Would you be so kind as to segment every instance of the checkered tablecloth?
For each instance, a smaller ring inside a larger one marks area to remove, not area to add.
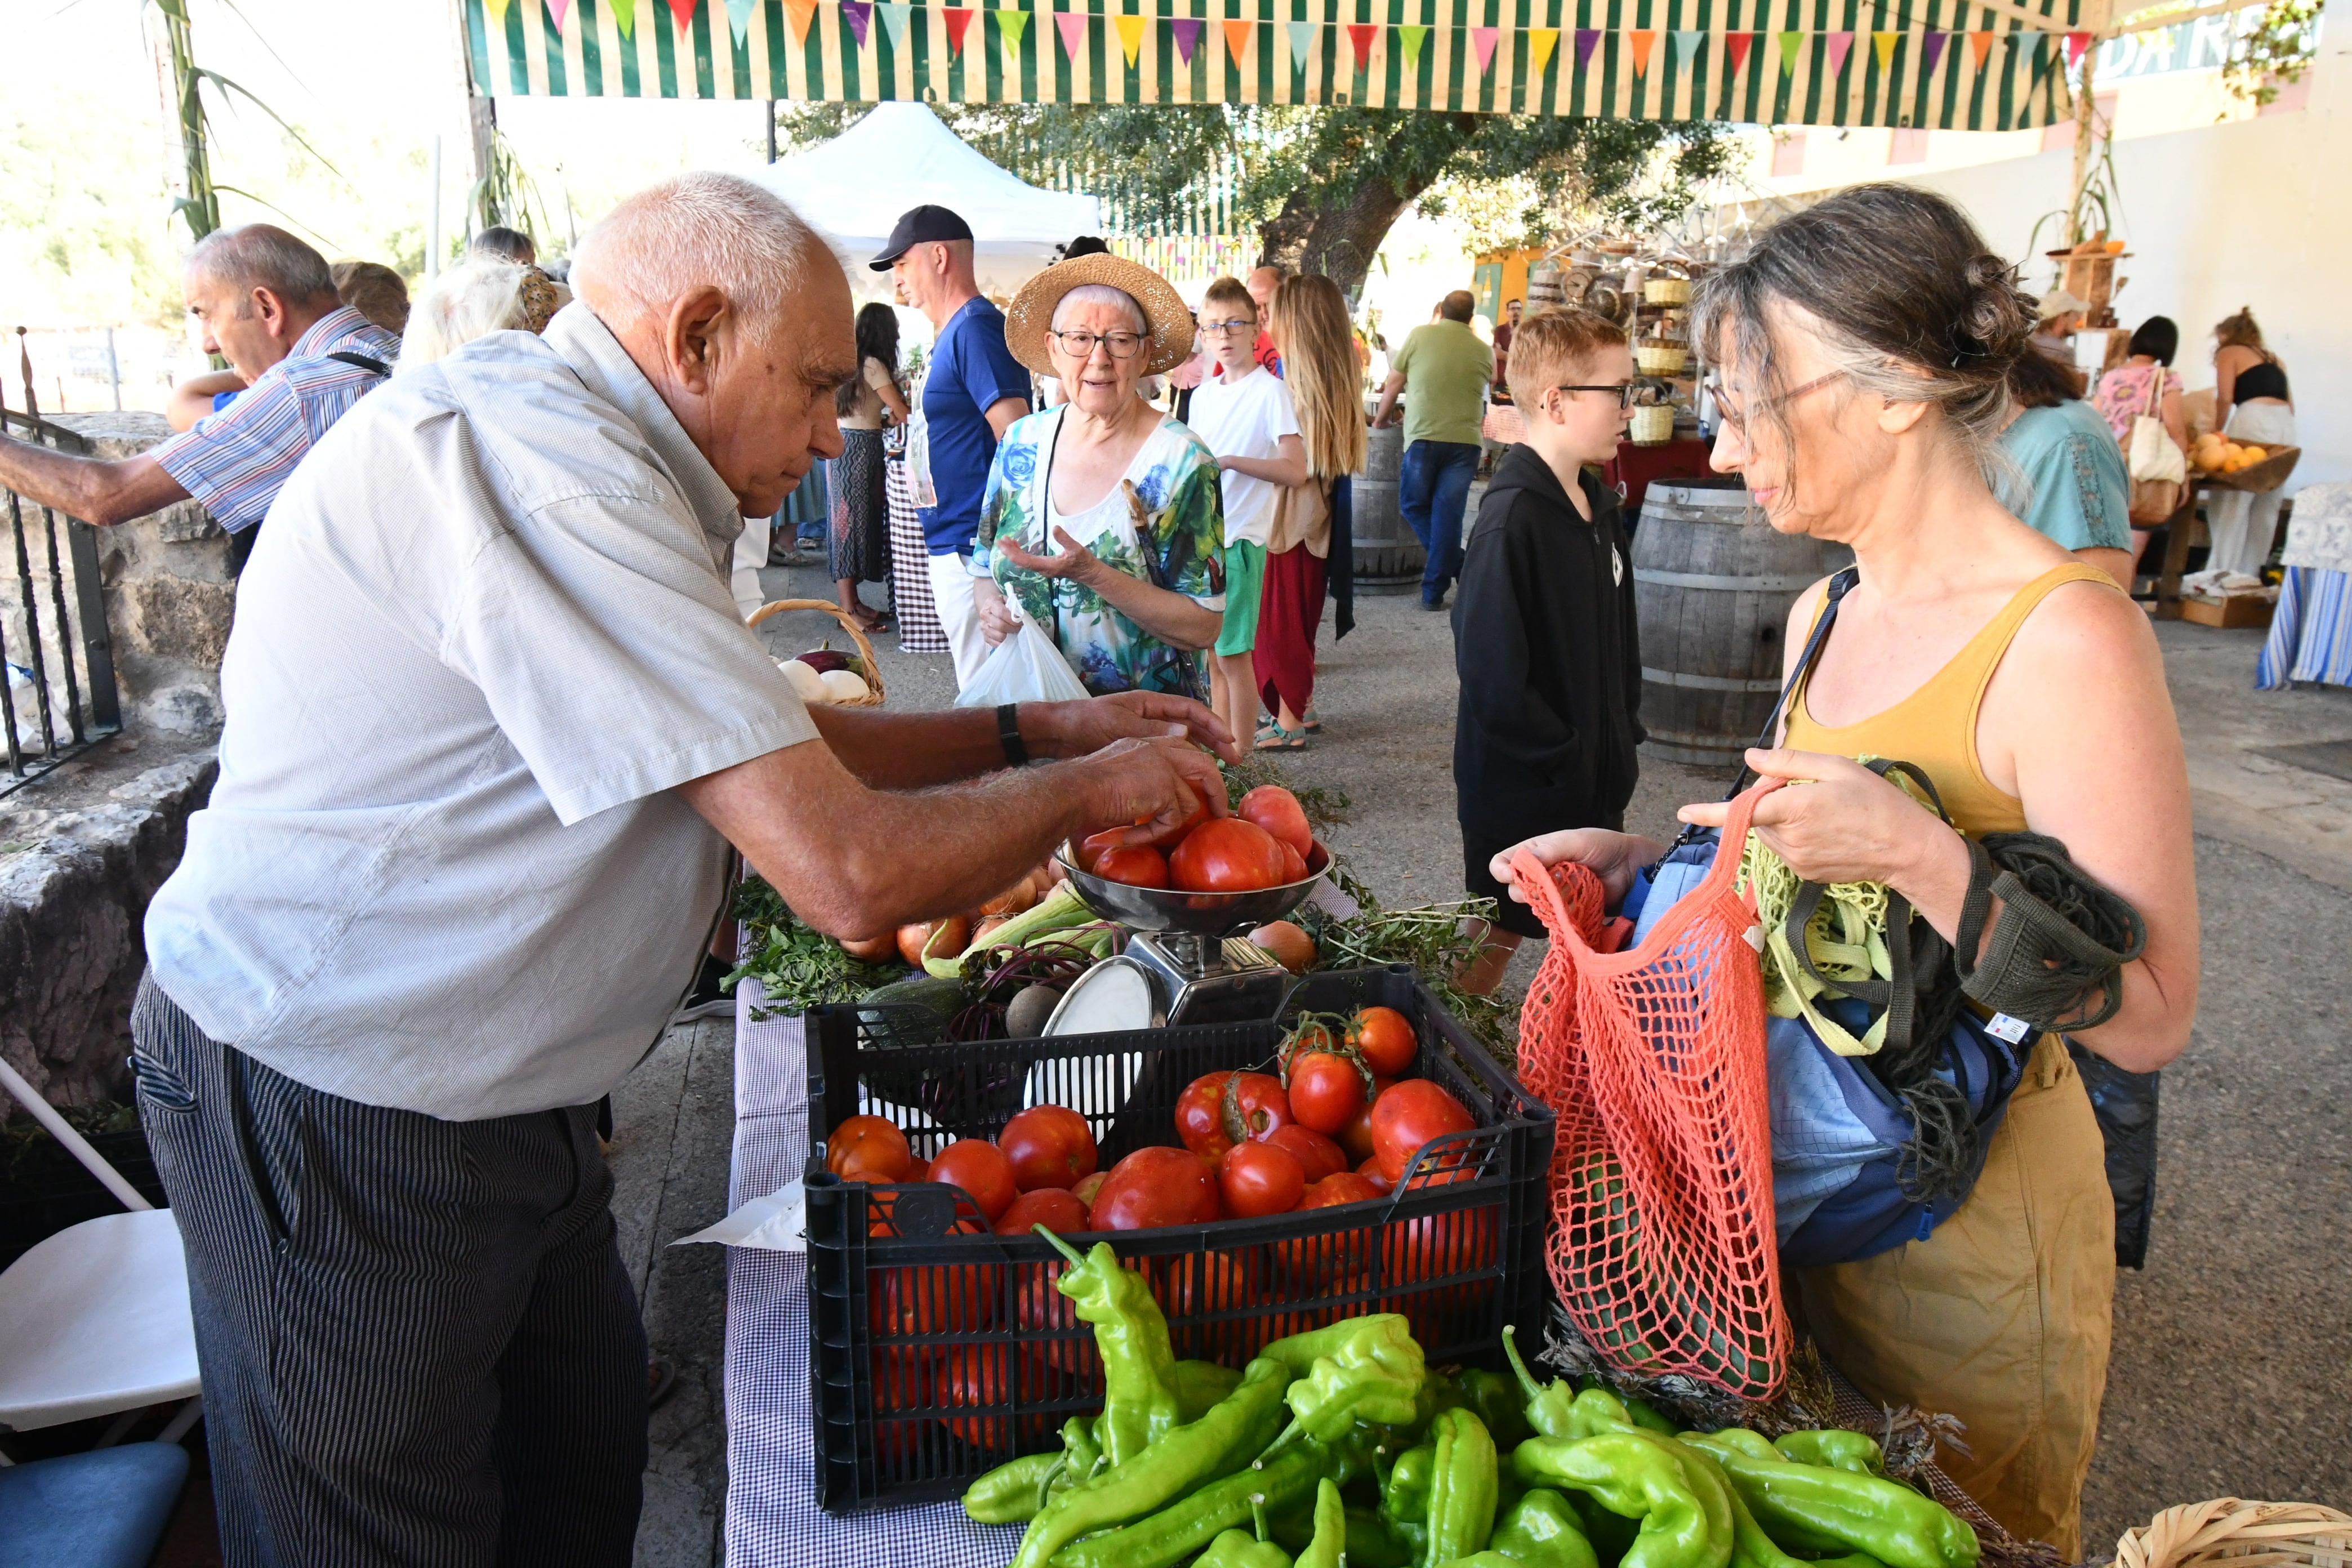
[[[729,1253],[725,1382],[729,1474],[726,1516],[727,1561],[730,1568],[891,1568],[919,1563],[927,1568],[1002,1568],[1018,1545],[1017,1529],[975,1525],[954,1501],[869,1510],[843,1518],[824,1513],[815,1502],[804,1258],[800,1255],[733,1247]],[[764,998],[754,981],[738,987],[735,1067],[736,1123],[730,1167],[730,1209],[775,1191],[801,1173],[807,1154],[806,1056],[801,1018],[751,1016]]]

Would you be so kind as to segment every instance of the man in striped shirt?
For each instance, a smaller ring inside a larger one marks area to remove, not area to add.
[[[248,388],[226,406],[147,452],[120,461],[80,458],[14,440],[0,440],[0,483],[34,500],[100,525],[124,521],[193,497],[235,536],[239,564],[259,523],[294,468],[328,428],[362,395],[382,384],[398,353],[398,340],[340,302],[327,262],[311,247],[279,228],[259,224],[216,231],[190,251],[183,279],[187,310],[204,327],[204,350],[227,357]]]

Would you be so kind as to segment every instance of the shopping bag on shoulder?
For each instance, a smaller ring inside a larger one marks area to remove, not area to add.
[[[1090,695],[1050,637],[1033,622],[1023,617],[1017,630],[992,651],[970,682],[959,692],[956,707],[992,707],[1010,702],[1045,702],[1085,700]]]
[[[2159,366],[2152,377],[2146,409],[2133,417],[2125,452],[2130,479],[2129,519],[2134,523],[2158,524],[2168,519],[2179,507],[2187,475],[2185,457],[2161,421],[2161,402],[2165,383],[2165,371]]]

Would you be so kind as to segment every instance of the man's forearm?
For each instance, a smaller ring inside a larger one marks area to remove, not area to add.
[[[107,525],[139,517],[186,498],[189,493],[150,456],[118,461],[93,459],[57,452],[15,438],[0,438],[0,484],[39,504],[96,524]]]
[[[1005,766],[1005,760],[993,708],[957,709],[919,713],[890,713],[870,709],[814,707],[809,711],[825,742],[845,768],[870,790],[909,790],[952,783]]]

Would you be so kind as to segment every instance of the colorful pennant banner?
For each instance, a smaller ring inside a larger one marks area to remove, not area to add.
[[[1203,0],[1150,0],[1192,15],[1142,10],[1147,0],[972,0],[957,5],[864,0],[462,0],[475,90],[488,95],[778,99],[805,101],[1354,103],[1372,107],[1641,119],[1712,119],[1756,123],[2014,129],[2063,121],[2072,111],[2064,69],[2080,62],[2093,37],[2078,26],[2080,0],[2028,0],[2047,20],[2032,29],[2009,11],[1957,0],[1933,13],[1950,26],[1864,29],[1887,13],[1855,0],[1730,0],[1711,12],[1743,27],[1672,26],[1711,16],[1699,0],[1652,0],[1639,27],[1473,25],[1484,9],[1466,0],[1393,0],[1390,14],[1419,12],[1415,22],[1361,20],[1363,0],[1222,0],[1213,28]],[[1544,0],[1528,19],[1572,20],[1560,0]],[[1837,27],[1772,26],[1832,19]],[[973,27],[984,8],[995,26]],[[1050,15],[1051,31],[1028,24]]]

